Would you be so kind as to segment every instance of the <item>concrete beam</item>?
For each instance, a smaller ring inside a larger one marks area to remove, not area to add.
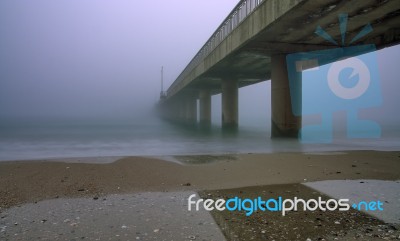
[[[200,125],[205,126],[211,126],[211,91],[208,89],[201,89],[199,93],[199,98],[200,110],[199,112],[200,116]]]
[[[287,68],[285,55],[276,55],[272,56],[271,81],[271,103],[272,107],[271,136],[272,138],[277,137],[292,137],[297,138],[301,127],[301,117],[294,116],[292,109],[295,106],[292,106]],[[301,94],[299,94],[299,98],[295,102],[297,108],[301,108]],[[298,89],[291,91],[297,91],[301,93],[301,84]],[[301,73],[298,74],[299,81],[301,81]]]
[[[223,129],[227,129],[236,130],[238,127],[238,84],[237,80],[231,79],[223,79],[221,84],[222,90],[222,127]]]

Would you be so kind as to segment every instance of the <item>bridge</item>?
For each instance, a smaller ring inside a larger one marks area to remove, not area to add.
[[[294,105],[301,106],[301,87],[296,90],[298,99],[294,102],[291,100],[286,59],[287,54],[337,48],[333,41],[328,41],[315,33],[318,26],[325,30],[334,40],[340,40],[341,36],[338,15],[344,13],[348,14],[348,22],[346,32],[346,39],[354,39],[353,45],[374,44],[378,49],[397,44],[400,40],[400,2],[396,0],[263,0],[242,0],[235,7],[167,90],[161,93],[159,104],[159,112],[163,118],[186,123],[195,123],[199,120],[201,125],[207,126],[211,125],[211,96],[222,92],[222,128],[236,129],[238,125],[238,88],[258,83],[264,81],[271,80],[271,137],[297,137],[301,124],[301,116],[295,116],[292,110]],[[368,23],[374,30],[364,36],[357,36]],[[199,100],[199,118],[197,114],[197,100]],[[303,70],[309,68],[303,65]]]

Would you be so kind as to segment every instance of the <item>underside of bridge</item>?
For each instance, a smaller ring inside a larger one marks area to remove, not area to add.
[[[195,101],[198,97],[200,101],[200,122],[204,125],[211,125],[211,95],[222,93],[222,126],[235,129],[238,125],[238,88],[264,81],[271,80],[272,122],[271,136],[276,137],[280,136],[297,137],[301,124],[301,116],[293,116],[286,61],[286,55],[292,53],[305,52],[349,46],[351,40],[369,23],[372,27],[373,31],[351,43],[351,46],[373,44],[379,49],[398,44],[400,40],[400,4],[398,0],[290,0],[286,1],[272,0],[265,0],[260,2],[258,6],[209,53],[191,69],[184,71],[168,90],[165,99],[160,101],[161,111],[166,118],[184,121],[195,122],[197,113]],[[347,26],[343,42],[339,24],[338,15],[344,13],[348,15]],[[338,44],[333,44],[315,33],[318,26],[325,30]],[[301,106],[301,97],[296,104]],[[244,0],[237,6],[243,5]],[[301,93],[301,88],[297,90]]]

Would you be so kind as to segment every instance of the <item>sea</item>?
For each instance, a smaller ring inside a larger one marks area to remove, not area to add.
[[[34,160],[82,157],[110,157],[133,156],[159,156],[215,154],[265,153],[288,152],[322,152],[356,150],[367,150],[396,151],[400,150],[400,130],[384,130],[380,138],[364,139],[349,139],[344,135],[336,135],[331,143],[305,143],[292,139],[271,139],[270,127],[266,125],[253,126],[240,125],[238,132],[224,132],[219,125],[214,125],[208,130],[196,127],[190,127],[164,121],[157,118],[148,118],[144,121],[98,123],[88,122],[56,122],[14,123],[0,124],[0,161],[21,160]]]

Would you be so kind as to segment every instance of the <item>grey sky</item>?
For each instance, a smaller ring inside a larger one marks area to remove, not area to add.
[[[34,0],[1,0],[0,8],[0,119],[17,118],[122,118],[140,114],[151,108],[157,99],[160,89],[160,68],[163,64],[165,70],[165,86],[169,86],[199,49],[236,4],[239,0],[167,0],[140,1],[124,0],[111,1],[107,0]],[[396,123],[400,121],[398,109],[399,97],[398,64],[400,60],[400,50],[398,46],[378,52],[379,67],[381,71],[384,107],[374,112],[378,118]],[[240,121],[269,122],[270,99],[269,90],[270,82],[266,82],[240,90]],[[220,119],[218,96],[212,98],[216,107],[213,111],[214,119]]]

